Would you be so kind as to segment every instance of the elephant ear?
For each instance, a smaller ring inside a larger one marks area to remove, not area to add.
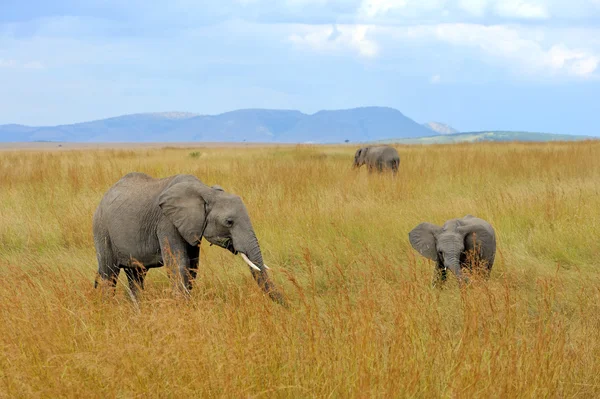
[[[442,228],[436,225],[430,223],[424,222],[415,227],[409,234],[409,240],[413,248],[419,252],[422,255],[432,260],[437,260],[437,252],[435,239],[435,235],[439,233]]]
[[[201,239],[205,225],[206,215],[206,202],[201,192],[200,182],[182,181],[171,186],[161,193],[158,199],[161,210],[174,225],[185,240],[191,245],[197,245]]]
[[[458,228],[459,232],[464,235],[465,249],[468,250],[473,250],[477,246],[481,246],[484,251],[488,248],[495,247],[495,235],[492,227],[488,223],[483,220],[470,215],[466,215],[471,217],[462,218],[467,222]]]

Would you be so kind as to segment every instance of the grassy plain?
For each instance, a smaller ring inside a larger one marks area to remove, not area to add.
[[[398,178],[350,169],[355,147],[311,146],[255,148],[226,147],[48,151],[7,151],[0,153],[0,397],[568,397],[600,397],[600,142],[533,144],[469,144],[397,147],[402,159]],[[151,270],[138,311],[127,298],[123,273],[115,298],[104,303],[92,287],[96,264],[91,232],[92,215],[103,193],[121,176],[133,170],[159,177],[191,172],[208,184],[218,184],[244,198],[275,282],[282,288],[290,304],[289,310],[270,302],[259,290],[242,260],[219,248],[201,244],[201,269],[190,301],[173,298],[165,269]],[[430,288],[432,265],[410,248],[407,233],[422,220],[439,224],[468,213],[487,219],[497,229],[498,251],[490,281],[459,290],[452,277],[443,291]]]

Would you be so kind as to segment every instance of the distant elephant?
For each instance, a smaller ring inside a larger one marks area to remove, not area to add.
[[[448,220],[442,227],[429,223],[421,223],[409,233],[409,239],[412,246],[422,255],[436,262],[433,284],[443,283],[446,279],[446,269],[450,269],[461,283],[469,281],[460,270],[464,267],[470,267],[471,263],[468,258],[469,253],[475,256],[475,264],[482,265],[486,277],[488,277],[494,263],[496,248],[495,232],[492,226],[487,222],[470,214],[462,218]]]
[[[385,169],[390,169],[395,176],[399,170],[400,158],[398,153],[395,148],[388,146],[368,146],[359,149],[356,151],[354,161],[354,167],[358,168],[365,164],[366,164],[370,173],[376,168],[380,173]]]
[[[254,278],[262,289],[276,302],[282,303],[282,297],[268,276],[259,245],[246,209],[240,197],[225,192],[218,186],[208,187],[193,175],[177,175],[157,180],[143,173],[129,173],[112,186],[103,197],[93,217],[93,233],[98,263],[98,273],[95,286],[101,281],[114,289],[121,268],[125,270],[131,290],[135,298],[143,284],[148,269],[163,266],[167,261],[176,264],[175,278],[178,288],[186,292],[192,288],[192,282],[196,277],[199,261],[199,244],[203,236],[210,242],[241,256],[248,265]]]

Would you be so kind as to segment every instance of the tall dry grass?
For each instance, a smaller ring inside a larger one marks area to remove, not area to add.
[[[599,397],[600,389],[600,142],[537,144],[484,144],[397,147],[402,159],[397,179],[351,170],[353,147],[209,148],[0,153],[0,397],[534,397]],[[91,217],[103,193],[121,176],[133,170],[159,177],[190,172],[208,184],[218,184],[244,198],[274,279],[289,299],[290,310],[272,303],[261,293],[241,260],[223,250],[202,243],[201,266],[191,301],[173,299],[165,270],[152,270],[138,311],[126,297],[123,274],[115,298],[104,303],[92,287],[96,264],[91,233]],[[432,264],[411,250],[406,234],[421,221],[437,223],[469,213],[488,220],[497,228],[498,251],[490,282],[477,282],[461,293],[452,277],[446,290],[431,289]]]

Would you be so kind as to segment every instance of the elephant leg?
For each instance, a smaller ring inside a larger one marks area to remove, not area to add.
[[[432,282],[432,287],[437,288],[441,288],[444,284],[446,282],[447,276],[447,269],[442,265],[440,265],[436,264],[433,275]]]
[[[96,240],[95,242],[98,264],[98,270],[94,284],[94,288],[108,288],[114,292],[118,279],[120,271],[120,268],[114,256],[110,242],[107,237],[103,240]]]
[[[491,272],[491,268],[487,267],[486,266],[483,270],[482,274],[484,279],[488,280],[490,278]]]
[[[488,279],[490,278],[492,268],[494,261],[494,259],[488,259],[485,270],[485,278]]]
[[[116,286],[120,272],[120,269],[118,265],[104,265],[100,267],[95,280],[94,287],[95,288],[105,286],[114,290]]]
[[[127,276],[129,287],[134,297],[137,298],[140,290],[144,290],[144,281],[147,273],[147,269],[142,267],[125,267],[124,269]]]
[[[395,159],[394,161],[391,161],[390,166],[391,171],[392,169],[392,173],[394,177],[397,176],[398,171],[399,167],[398,163]]]
[[[187,251],[188,256],[189,260],[189,280],[187,288],[189,290],[191,290],[194,282],[196,278],[198,270],[199,262],[200,246],[188,246]]]
[[[186,245],[181,238],[169,238],[163,236],[161,240],[161,253],[164,263],[172,272],[174,279],[174,288],[175,292],[182,292],[185,294],[189,293],[190,277],[190,262],[187,251]]]

